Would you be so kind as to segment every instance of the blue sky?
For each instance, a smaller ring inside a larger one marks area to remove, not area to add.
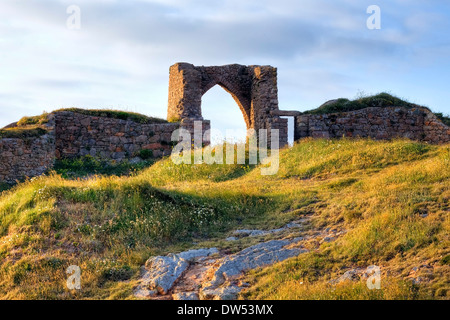
[[[147,0],[123,1],[107,0],[65,1],[51,0],[1,0],[0,5],[0,128],[26,115],[34,115],[64,107],[123,109],[166,118],[169,66],[176,62],[183,61],[199,65],[220,65],[232,63],[270,65],[278,67],[279,101],[281,110],[305,110],[315,108],[327,100],[341,97],[354,98],[359,92],[372,93],[387,91],[416,103],[425,105],[437,112],[450,113],[450,1],[419,0],[335,0],[331,1],[315,0],[300,1],[288,0],[247,0]],[[230,95],[216,86],[205,95],[202,102],[204,117],[212,120],[213,126],[221,130],[245,127],[242,116]],[[378,5],[381,9],[381,30],[369,30],[366,26],[367,15],[366,10],[369,5]],[[68,30],[66,8],[71,5],[78,5],[81,11],[81,29]]]

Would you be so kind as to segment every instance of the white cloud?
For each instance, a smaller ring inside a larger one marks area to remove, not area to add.
[[[0,7],[0,127],[22,116],[67,106],[127,108],[131,110],[164,117],[166,113],[168,73],[169,66],[178,61],[185,61],[200,65],[217,65],[230,63],[253,64],[270,64],[279,67],[280,101],[283,105],[312,107],[328,99],[349,94],[367,86],[377,79],[381,81],[400,70],[415,70],[414,65],[430,56],[437,60],[426,65],[437,73],[446,71],[436,66],[445,61],[448,53],[448,12],[426,5],[421,1],[404,2],[399,0],[382,3],[383,29],[375,32],[365,28],[366,8],[370,1],[343,0],[339,1],[312,0],[304,1],[280,0],[276,2],[267,0],[256,1],[162,0],[145,1],[81,0],[75,2],[81,7],[81,30],[66,29],[67,8],[73,1],[49,1],[2,0]],[[238,116],[240,110],[236,109],[230,118]],[[430,1],[445,7],[443,1]],[[406,83],[414,80],[405,78]]]

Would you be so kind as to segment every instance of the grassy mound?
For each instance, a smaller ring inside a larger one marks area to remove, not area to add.
[[[387,93],[380,93],[375,95],[363,97],[353,100],[342,98],[328,102],[316,109],[304,112],[307,114],[325,114],[332,113],[353,111],[362,109],[370,107],[404,107],[408,108],[417,107],[417,105],[413,104],[394,96]]]
[[[17,123],[18,128],[19,127],[23,127],[37,125],[42,125],[48,122],[48,113],[44,112],[43,114],[37,116],[25,117],[21,118]]]
[[[47,133],[48,131],[40,126],[30,125],[31,126],[23,127],[17,127],[4,129],[0,129],[0,138],[18,138],[22,139],[27,138],[34,138],[39,137]]]
[[[167,121],[163,119],[159,118],[151,117],[141,114],[133,112],[112,110],[106,109],[89,109],[69,108],[57,110],[54,112],[63,111],[68,111],[82,114],[91,116],[95,116],[111,118],[124,120],[128,120],[143,124],[156,123],[167,123]]]
[[[406,140],[382,141],[341,139],[337,140],[305,140],[281,152],[280,169],[275,176],[261,176],[259,166],[237,165],[175,165],[167,158],[129,176],[93,176],[69,180],[56,173],[27,181],[0,195],[0,298],[59,299],[107,298],[124,299],[132,297],[132,290],[139,276],[139,269],[149,256],[195,248],[214,246],[231,252],[240,249],[239,245],[223,241],[230,231],[239,228],[275,228],[304,215],[313,213],[311,229],[343,227],[348,232],[336,242],[322,244],[319,249],[246,276],[254,285],[243,296],[247,298],[292,299],[335,299],[444,298],[448,296],[449,266],[449,246],[450,150],[448,145],[432,146]],[[346,267],[380,265],[383,273],[382,291],[369,291],[360,282],[332,288],[328,280],[338,277]],[[434,265],[434,273],[420,286],[413,285],[406,279],[412,267],[423,264]],[[82,290],[70,291],[65,286],[67,275],[64,270],[70,265],[79,265],[82,270]]]
[[[53,111],[55,112],[68,111],[86,115],[90,116],[94,116],[111,118],[124,120],[128,120],[143,124],[154,123],[167,123],[167,121],[163,119],[159,118],[151,117],[141,114],[132,112],[104,109],[91,109],[69,108],[61,109]],[[24,117],[19,120],[17,124],[18,127],[24,127],[36,125],[41,125],[47,123],[48,113],[44,112],[43,114],[36,116]]]
[[[318,212],[313,225],[317,228],[333,228],[340,226],[349,231],[344,237],[330,244],[322,244],[320,252],[311,252],[259,272],[253,272],[248,278],[255,285],[244,297],[254,299],[422,299],[448,297],[450,276],[448,263],[450,219],[449,214],[450,184],[450,150],[448,146],[438,148],[401,141],[386,143],[375,143],[361,140],[353,142],[324,142],[302,143],[296,146],[296,151],[301,151],[298,157],[287,157],[280,174],[292,180],[292,178],[308,181],[320,179],[314,183],[302,182],[302,189],[309,184],[309,190],[315,191],[319,201],[307,210]],[[369,290],[364,282],[331,285],[330,281],[339,277],[346,270],[357,267],[365,267],[374,264],[382,267],[382,290]],[[407,279],[413,267],[425,264],[434,267],[433,274],[421,274],[425,279],[421,285],[416,285]]]
[[[383,92],[372,96],[363,96],[354,100],[350,100],[345,98],[341,98],[327,102],[315,109],[303,112],[306,114],[310,114],[315,115],[335,113],[352,111],[364,109],[370,107],[398,107],[413,108],[419,106],[387,93]],[[440,113],[434,113],[442,122],[448,126],[450,126],[450,117]]]

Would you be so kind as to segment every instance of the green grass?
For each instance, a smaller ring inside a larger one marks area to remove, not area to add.
[[[0,129],[0,138],[20,138],[18,139],[34,138],[39,137],[46,134],[48,131],[43,128],[33,125],[29,125],[31,126],[23,127],[19,127],[4,129]]]
[[[3,182],[1,182],[0,185],[0,193],[4,191],[9,190],[12,186],[10,184]]]
[[[403,107],[410,108],[418,106],[387,93],[383,93],[385,92],[370,96],[364,96],[354,100],[351,100],[344,98],[337,99],[334,103],[326,104],[316,109],[304,112],[307,114],[323,114],[343,112],[353,111],[371,107]]]
[[[65,108],[63,109],[56,110],[51,113],[66,111],[92,116],[104,117],[124,120],[128,120],[143,124],[156,123],[167,123],[167,121],[163,119],[154,117],[150,117],[145,115],[133,112],[113,110],[107,109],[91,109],[69,108]],[[0,133],[5,135],[8,133],[12,135],[10,132],[16,132],[23,131],[34,130],[41,127],[48,122],[48,118],[49,114],[46,112],[44,112],[40,115],[36,116],[24,117],[19,120],[15,128],[2,129]]]
[[[145,158],[145,161],[137,163],[131,163],[126,160],[116,163],[112,163],[111,161],[101,160],[89,155],[87,156],[81,157],[74,159],[66,159],[56,160],[53,169],[55,172],[65,178],[69,179],[87,177],[95,175],[106,175],[125,176],[134,175],[153,164],[156,160],[149,158]]]
[[[362,95],[356,99],[352,100],[345,98],[339,98],[332,102],[323,105],[315,109],[303,112],[305,114],[317,115],[353,111],[364,109],[370,107],[393,107],[416,108],[418,105],[397,97],[388,93],[383,92],[375,95]],[[448,126],[450,126],[450,117],[441,113],[434,113],[442,122]]]
[[[260,176],[260,166],[238,165],[175,165],[168,159],[163,159],[135,173],[122,176],[97,175],[98,164],[94,162],[84,168],[82,163],[68,163],[66,168],[48,176],[32,179],[3,192],[0,197],[0,299],[129,299],[139,276],[139,269],[150,256],[208,246],[234,251],[240,248],[222,240],[237,228],[275,228],[306,214],[312,214],[311,229],[341,227],[348,232],[334,243],[322,244],[318,249],[262,270],[251,272],[246,276],[253,285],[242,298],[276,299],[448,299],[449,268],[449,247],[450,145],[434,146],[406,140],[374,141],[367,139],[314,140],[306,139],[281,152],[280,169],[275,176]],[[372,264],[382,266],[382,291],[368,291],[362,282],[333,286],[328,283],[349,268],[368,266]],[[414,287],[407,279],[411,268],[423,264],[434,265],[434,270],[429,282]],[[82,291],[69,291],[65,286],[68,265],[79,265],[82,270]],[[80,173],[83,178],[66,177],[66,169]]]
[[[18,121],[17,126],[20,127],[24,127],[32,125],[40,125],[44,124],[48,122],[48,113],[44,112],[43,114],[37,116],[25,117],[22,118]]]
[[[86,115],[111,118],[124,120],[128,120],[143,124],[156,123],[167,123],[167,121],[163,119],[159,118],[151,117],[141,114],[133,112],[112,110],[106,109],[91,109],[70,108],[60,109],[53,112],[68,111]]]
[[[330,284],[331,277],[338,277],[340,268],[346,267],[343,261],[330,256],[330,250],[323,253],[309,253],[276,265],[265,270],[252,271],[248,277],[249,281],[253,282],[257,281],[257,285],[244,294],[244,298],[251,299],[298,300],[405,300],[424,299],[428,296],[420,292],[418,287],[409,282],[394,278],[382,277],[381,286],[381,290],[370,290],[364,281],[349,282],[345,282],[338,284]]]

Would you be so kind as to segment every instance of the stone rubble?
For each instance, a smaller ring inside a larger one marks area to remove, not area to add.
[[[431,281],[433,278],[434,273],[434,269],[433,266],[426,264],[421,264],[423,265],[416,266],[412,268],[407,278],[408,279],[414,284],[417,285],[422,284],[422,283]]]
[[[183,292],[179,293],[172,294],[173,300],[200,300],[198,294],[194,292]]]
[[[369,278],[373,273],[376,267],[375,265],[371,265],[366,268],[357,268],[351,269],[347,271],[342,275],[338,278],[330,281],[331,284],[338,284],[347,281],[356,281],[365,280]]]
[[[231,300],[236,299],[241,291],[251,285],[242,281],[242,277],[246,272],[259,268],[263,268],[310,251],[303,246],[310,240],[314,240],[319,246],[319,240],[328,237],[334,240],[346,232],[335,229],[319,231],[304,237],[299,235],[305,230],[301,227],[308,222],[308,217],[290,223],[281,228],[266,231],[260,230],[249,230],[245,229],[234,232],[241,237],[250,237],[258,235],[267,235],[280,236],[284,238],[260,242],[233,254],[228,254],[221,252],[216,248],[191,250],[165,256],[152,257],[146,262],[142,278],[134,293],[135,297],[141,299],[210,300]],[[280,234],[283,230],[287,233]]]
[[[235,236],[224,239],[227,241],[234,241],[240,238],[247,237],[251,237],[264,236],[283,232],[287,230],[297,228],[302,228],[302,223],[306,221],[304,220],[299,220],[287,224],[287,225],[281,228],[269,230],[268,231],[262,230],[256,230],[242,229],[234,231],[233,234]]]
[[[298,248],[285,248],[289,245],[295,244],[304,239],[302,237],[289,240],[274,240],[258,244],[245,249],[238,253],[225,257],[219,261],[219,265],[210,281],[204,284],[200,292],[201,297],[208,297],[213,299],[228,300],[236,298],[241,289],[234,284],[223,287],[219,287],[226,283],[231,283],[239,278],[244,272],[258,268],[274,264],[308,251],[309,250]]]
[[[158,256],[150,258],[146,263],[141,285],[137,288],[136,292],[141,296],[148,290],[152,294],[155,290],[159,293],[164,295],[167,294],[174,284],[187,269],[192,261],[197,258],[206,257],[219,252],[215,247],[210,249],[191,250],[177,254],[170,254],[167,256]]]

